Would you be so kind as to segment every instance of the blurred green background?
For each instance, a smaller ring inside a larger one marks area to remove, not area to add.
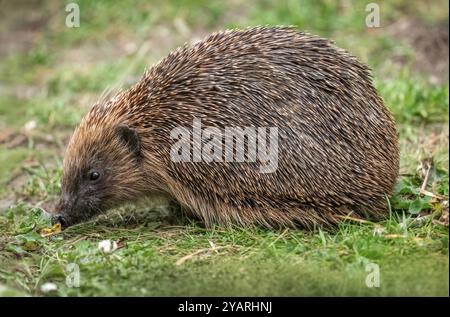
[[[80,7],[80,28],[70,28],[65,25],[67,1],[0,1],[0,263],[0,294],[47,295],[39,288],[45,281],[59,283],[56,295],[393,295],[448,295],[448,1],[376,1],[380,9],[380,28],[366,27],[366,1],[293,1],[194,0],[152,1],[73,1]],[[391,202],[396,215],[381,224],[344,223],[337,233],[295,231],[271,232],[257,229],[205,230],[193,223],[176,228],[162,227],[144,211],[144,217],[133,206],[113,212],[109,218],[76,227],[55,238],[43,239],[36,232],[48,223],[41,211],[51,209],[59,190],[60,167],[64,148],[73,129],[83,115],[104,91],[116,87],[126,88],[139,79],[145,69],[185,42],[192,43],[214,31],[256,25],[293,25],[301,30],[332,39],[372,68],[376,86],[397,121],[401,145],[401,178]],[[364,264],[373,261],[385,264],[385,286],[375,290],[364,285]],[[95,244],[100,240],[126,238],[129,246],[118,251],[119,262],[99,254]],[[83,282],[80,288],[64,287],[64,266],[84,258],[91,259],[81,266]],[[178,258],[210,247],[211,243],[227,246],[218,257],[208,254],[181,267],[174,265]],[[420,194],[425,162],[432,161],[431,176],[426,189],[436,197]],[[417,226],[417,216],[426,219]],[[123,287],[111,285],[119,279]]]

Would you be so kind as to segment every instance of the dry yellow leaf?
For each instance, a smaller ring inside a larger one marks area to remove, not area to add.
[[[61,225],[62,224],[58,223],[49,228],[43,228],[40,232],[41,237],[46,237],[57,234],[61,232]]]
[[[402,234],[388,234],[383,237],[387,238],[406,238],[406,236]]]

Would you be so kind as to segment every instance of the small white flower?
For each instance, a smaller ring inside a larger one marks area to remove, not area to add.
[[[107,240],[103,240],[99,242],[98,247],[99,250],[105,253],[110,253],[116,250],[118,247],[117,243],[115,241]]]
[[[40,288],[43,293],[47,293],[52,291],[56,291],[57,289],[57,285],[53,283],[49,282],[42,284]]]
[[[385,230],[385,228],[380,226],[376,226],[373,231],[373,235],[376,236],[381,236]]]
[[[25,131],[29,132],[30,131],[36,128],[37,124],[38,123],[34,120],[30,120],[32,121],[28,121],[24,126]]]

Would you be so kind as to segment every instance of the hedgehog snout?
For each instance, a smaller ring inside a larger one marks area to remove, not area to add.
[[[71,195],[63,194],[57,204],[56,209],[53,216],[51,217],[51,221],[53,225],[59,223],[62,228],[66,228],[73,224],[74,220],[72,216],[76,200]]]

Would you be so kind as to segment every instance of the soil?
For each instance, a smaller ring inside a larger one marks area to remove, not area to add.
[[[444,83],[449,80],[449,28],[448,21],[435,25],[430,25],[415,18],[405,17],[390,25],[388,32],[400,41],[412,47],[415,53],[413,59],[412,68],[417,71],[427,76],[430,83],[435,84]],[[397,59],[396,62],[405,63],[405,60]]]

